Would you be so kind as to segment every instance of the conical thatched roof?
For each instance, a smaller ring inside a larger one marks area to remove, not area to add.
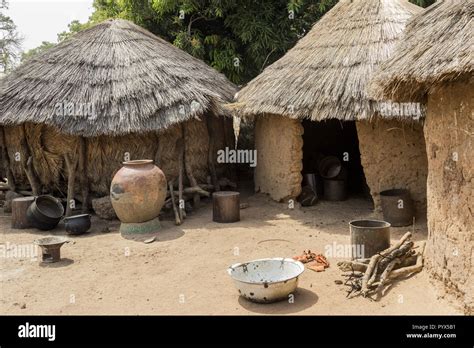
[[[364,119],[372,117],[378,108],[376,103],[367,96],[366,88],[375,69],[384,61],[390,57],[409,19],[422,9],[404,0],[342,0],[313,26],[312,30],[278,61],[266,68],[263,72],[238,93],[237,102],[232,105],[241,116],[247,116],[266,113],[277,114],[295,118],[308,118],[315,121],[330,118],[345,120]]]
[[[0,124],[17,124],[28,122],[49,124],[67,133],[87,136],[114,135],[163,129],[173,124],[184,121],[207,111],[212,111],[217,114],[223,111],[220,105],[233,97],[236,89],[224,76],[197,59],[131,22],[123,20],[108,20],[83,31],[25,63],[1,81],[0,96]]]
[[[383,65],[379,73],[375,76],[371,90],[375,96],[391,98],[404,101],[421,99],[432,90],[444,83],[456,80],[472,79],[474,68],[474,26],[473,22],[474,12],[474,0],[439,0],[424,12],[413,20],[407,28],[404,41],[397,49],[393,57]]]

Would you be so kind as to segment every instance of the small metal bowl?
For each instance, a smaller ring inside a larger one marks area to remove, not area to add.
[[[296,290],[298,283],[298,278],[304,271],[304,266],[301,262],[288,258],[265,258],[243,263],[234,264],[228,268],[227,272],[231,276],[240,295],[250,301],[260,303],[270,303],[287,299]]]

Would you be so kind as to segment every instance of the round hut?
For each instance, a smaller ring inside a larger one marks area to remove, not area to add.
[[[376,208],[379,208],[379,192],[386,189],[406,188],[410,190],[419,210],[424,211],[426,195],[426,155],[421,123],[406,117],[399,106],[394,107],[368,97],[366,88],[373,73],[381,63],[390,57],[404,30],[407,22],[422,9],[404,0],[341,0],[284,56],[265,70],[238,93],[236,101],[232,106],[242,118],[256,117],[255,139],[258,156],[258,164],[255,174],[255,190],[267,193],[277,201],[299,196],[302,185],[302,173],[316,173],[320,156],[334,155],[347,162],[350,190],[354,192],[364,192],[369,186]],[[421,110],[415,110],[416,115],[420,115]]]
[[[376,97],[383,97],[401,101],[420,101],[427,102],[427,112],[424,130],[428,160],[427,198],[428,204],[428,222],[427,265],[433,275],[444,282],[447,291],[459,297],[467,313],[474,314],[474,265],[473,261],[474,239],[474,141],[474,89],[473,83],[474,63],[473,34],[474,3],[470,0],[444,0],[435,3],[411,22],[406,31],[406,38],[391,59],[387,61],[374,79],[371,90]]]
[[[34,195],[47,191],[62,196],[76,196],[86,210],[91,197],[108,196],[111,179],[124,161],[138,159],[154,159],[170,180],[179,177],[180,168],[184,168],[183,180],[191,186],[210,182],[218,187],[218,177],[226,175],[225,169],[215,162],[217,149],[233,145],[232,120],[221,105],[233,98],[236,88],[224,76],[194,57],[129,21],[116,19],[105,21],[79,33],[45,52],[27,61],[2,80],[0,90],[0,136],[2,168],[12,190],[32,190]]]

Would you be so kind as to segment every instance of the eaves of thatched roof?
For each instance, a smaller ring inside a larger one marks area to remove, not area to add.
[[[0,124],[10,125],[28,122],[51,125],[66,133],[86,136],[115,135],[164,129],[174,124],[185,121],[209,111],[218,114],[225,111],[221,106],[232,99],[236,91],[235,86],[222,75],[199,60],[131,22],[123,20],[107,20],[77,34],[45,52],[31,59],[0,81]]]
[[[459,80],[472,80],[474,69],[474,0],[439,0],[411,22],[407,28],[403,42],[397,49],[393,57],[384,64],[374,78],[369,92],[376,97],[384,97],[403,101],[422,100],[426,94],[444,84]]]
[[[406,0],[342,0],[316,23],[308,34],[280,59],[271,65],[239,92],[235,102],[229,106],[241,116],[247,116],[268,113],[281,115],[299,119],[307,118],[315,121],[333,118],[344,120],[353,120],[370,119],[378,110],[378,103],[367,96],[366,88],[371,77],[380,64],[390,57],[403,32],[408,21],[416,14],[420,12],[421,8],[410,3]]]

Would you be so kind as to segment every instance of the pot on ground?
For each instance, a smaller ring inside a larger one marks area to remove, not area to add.
[[[35,198],[34,202],[32,202],[27,211],[27,220],[32,226],[41,230],[49,230],[53,229],[57,226],[61,219],[64,213],[64,208],[60,201],[54,197],[49,195],[43,195]]]
[[[152,160],[136,160],[123,163],[123,167],[117,172],[112,181],[110,192],[112,205],[118,217],[122,223],[140,223],[149,221],[156,218],[164,204],[166,196],[167,188],[165,174],[158,167],[154,165]]]
[[[82,215],[77,215],[64,218],[64,222],[66,231],[69,234],[74,235],[78,235],[82,234],[86,232],[90,229],[91,225],[91,215],[89,214],[80,214]]]

